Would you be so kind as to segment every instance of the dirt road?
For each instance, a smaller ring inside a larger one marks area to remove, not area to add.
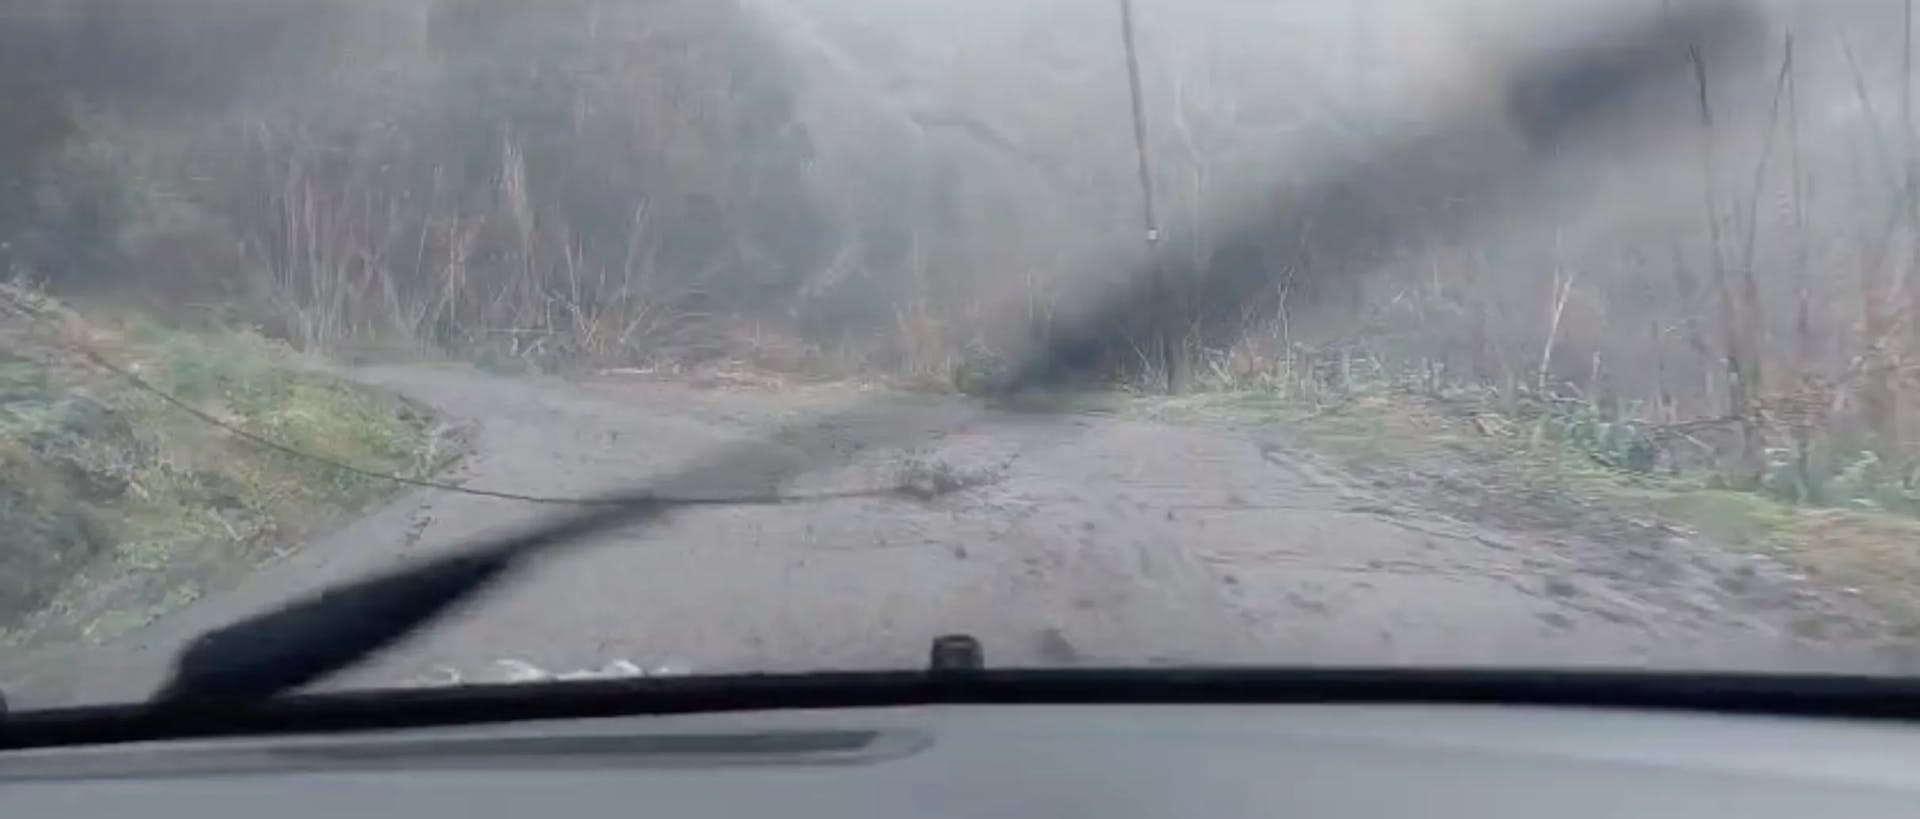
[[[1872,670],[1893,664],[1841,594],[1811,587],[1784,566],[1671,535],[1632,547],[1483,529],[1354,486],[1288,441],[1100,415],[987,412],[951,397],[890,397],[837,386],[796,390],[710,389],[629,379],[577,382],[499,377],[464,368],[412,366],[359,370],[354,377],[407,394],[470,426],[474,452],[451,477],[471,487],[554,496],[630,488],[722,447],[759,439],[764,472],[733,462],[736,473],[693,476],[666,490],[734,491],[764,488],[766,474],[800,463],[820,466],[789,485],[798,490],[887,485],[905,469],[992,478],[991,483],[933,500],[859,499],[780,508],[694,508],[646,529],[613,532],[539,567],[335,686],[506,675],[515,661],[550,669],[597,668],[616,660],[713,672],[919,666],[931,636],[965,631],[983,638],[991,664],[1191,662],[1647,665]],[[98,649],[64,695],[89,700],[138,697],[162,679],[165,657],[193,633],[344,578],[404,562],[552,512],[519,502],[424,490],[309,545],[114,646]],[[893,400],[886,425],[857,421],[775,436],[773,431],[835,408]]]

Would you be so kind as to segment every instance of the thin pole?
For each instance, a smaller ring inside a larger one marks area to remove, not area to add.
[[[1159,312],[1152,328],[1165,381],[1165,389],[1169,394],[1181,392],[1184,380],[1181,367],[1184,363],[1177,349],[1175,319],[1181,318],[1177,303],[1169,289],[1157,250],[1160,234],[1155,205],[1147,139],[1146,120],[1135,38],[1131,0],[1118,0],[1131,104],[1132,122],[1143,211],[1144,235],[1148,249],[1149,283]]]
[[[1133,131],[1136,148],[1138,176],[1142,194],[1145,237],[1150,247],[1157,244],[1159,237],[1147,143],[1146,121],[1139,68],[1135,42],[1131,0],[1119,0],[1123,42],[1130,93]]]
[[[1916,181],[1917,171],[1916,140],[1914,102],[1912,86],[1914,66],[1913,42],[1914,0],[1904,0],[1903,4],[1902,41],[1901,115],[1904,141],[1903,196],[1906,215],[1911,224],[1916,216]]]

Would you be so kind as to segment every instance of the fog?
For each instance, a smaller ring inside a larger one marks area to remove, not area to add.
[[[1900,216],[1914,155],[1900,1],[1758,4],[1740,49],[1675,42],[1620,57],[1587,86],[1547,84],[1528,106],[1579,106],[1610,84],[1632,91],[1566,133],[1532,133],[1521,100],[1561,54],[1707,3],[1613,2],[1134,0],[1157,243],[1145,231],[1117,2],[1106,0],[770,0],[637,2],[38,0],[0,14],[6,113],[0,131],[0,258],[11,272],[90,299],[139,303],[176,321],[248,321],[306,350],[420,349],[554,366],[696,366],[711,362],[952,386],[966,370],[1067,338],[1081,376],[1132,383],[1306,389],[1336,359],[1514,394],[1573,392],[1655,425],[1727,418],[1740,430],[1712,457],[1746,471],[1783,435],[1752,419],[1778,403],[1817,403],[1834,452],[1874,449],[1904,465],[1920,427],[1910,401],[1912,219]],[[1143,304],[1113,311],[1114,293],[1133,293]]]

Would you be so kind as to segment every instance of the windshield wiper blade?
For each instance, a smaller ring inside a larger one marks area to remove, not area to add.
[[[625,522],[639,521],[668,510],[663,503],[638,496],[627,503],[610,505],[530,528],[524,532],[411,567],[350,582],[196,637],[178,656],[174,675],[155,698],[163,702],[214,700],[231,702],[265,698],[306,685],[358,662],[444,614],[510,570],[525,555]]]
[[[174,676],[155,698],[163,702],[255,700],[295,689],[353,664],[433,619],[507,571],[517,556],[513,550],[494,549],[475,554],[452,556],[424,565],[358,581],[198,637],[179,656]]]
[[[261,700],[304,686],[354,665],[450,612],[536,553],[580,543],[587,537],[621,527],[650,523],[686,506],[785,503],[775,490],[809,466],[829,456],[836,439],[827,430],[854,425],[870,432],[874,440],[905,441],[924,429],[910,415],[881,403],[838,413],[776,433],[777,448],[758,442],[733,445],[695,461],[659,484],[663,489],[602,497],[575,512],[537,522],[521,531],[473,543],[415,565],[340,584],[198,636],[176,657],[174,673],[153,699],[162,705],[201,702],[234,703]],[[877,491],[794,496],[798,503],[817,498],[874,496]]]
[[[1758,44],[1763,27],[1758,12],[1745,2],[1701,3],[1639,20],[1596,43],[1519,66],[1507,83],[1507,120],[1491,125],[1477,112],[1466,112],[1405,139],[1392,142],[1364,161],[1345,163],[1292,200],[1302,204],[1291,212],[1255,214],[1233,230],[1250,237],[1288,226],[1349,222],[1348,242],[1315,248],[1322,275],[1355,275],[1373,256],[1371,250],[1405,241],[1452,210],[1361,194],[1406,178],[1421,180],[1420,191],[1437,205],[1466,192],[1478,194],[1519,186],[1530,169],[1510,161],[1466,168],[1434,160],[1435,148],[1468,145],[1497,129],[1519,134],[1534,147],[1533,162],[1548,163],[1558,154],[1548,148],[1642,93],[1649,85],[1685,78],[1690,59],[1739,57]],[[640,493],[629,502],[597,506],[395,572],[347,583],[203,635],[180,654],[174,675],[155,698],[160,703],[206,702],[241,703],[272,697],[348,668],[407,636],[511,573],[528,555],[618,527],[653,521],[677,507],[656,494]],[[1045,386],[1122,317],[1146,315],[1160,322],[1177,321],[1158,305],[1161,295],[1143,270],[1115,293],[1068,320],[1068,327],[1018,355],[997,386],[1004,390]],[[775,489],[812,465],[803,459],[768,466],[758,443],[728,447],[671,477],[666,484],[753,473]],[[908,440],[917,429],[890,415],[885,404],[820,418],[817,427],[859,425],[875,431],[870,444]],[[1222,304],[1239,304],[1274,285],[1267,277],[1201,272],[1195,290]]]

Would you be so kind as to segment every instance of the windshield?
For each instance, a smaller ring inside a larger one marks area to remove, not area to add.
[[[936,636],[975,635],[990,666],[1284,665],[1556,666],[1908,673],[1920,614],[1920,240],[1909,3],[1118,0],[434,0],[273,2],[25,0],[0,18],[0,687],[14,708],[149,698],[196,635],[360,579],[522,537],[438,615],[321,687],[421,686],[586,676],[921,668]],[[607,496],[646,493],[644,515]]]

